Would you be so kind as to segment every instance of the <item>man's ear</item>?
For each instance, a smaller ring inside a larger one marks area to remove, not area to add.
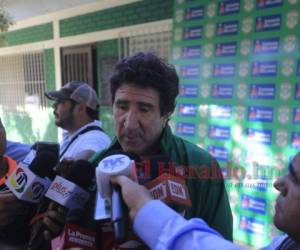
[[[163,127],[165,127],[166,126],[169,119],[173,112],[169,112],[165,114],[164,113],[163,118],[164,122]]]

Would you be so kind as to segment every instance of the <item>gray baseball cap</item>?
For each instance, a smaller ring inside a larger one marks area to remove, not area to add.
[[[78,81],[73,81],[64,85],[60,90],[56,91],[51,91],[45,92],[45,96],[51,100],[57,101],[58,100],[65,100],[69,99],[73,100],[78,103],[84,103],[85,105],[93,110],[97,110],[99,107],[99,101],[97,95],[95,91],[91,86],[84,82]]]

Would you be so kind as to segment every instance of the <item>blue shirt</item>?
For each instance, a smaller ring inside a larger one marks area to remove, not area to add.
[[[31,148],[31,145],[26,144],[7,140],[6,151],[5,149],[5,154],[13,159],[18,163],[24,159],[25,157],[29,152]]]
[[[193,249],[210,250],[220,249],[225,250],[239,250],[243,249],[229,241],[225,240],[220,234],[211,228],[201,219],[197,218],[189,220],[188,221],[180,215],[160,201],[154,200],[149,202],[140,209],[134,219],[134,229],[137,234],[151,249],[160,250],[172,249],[173,250],[189,250]]]

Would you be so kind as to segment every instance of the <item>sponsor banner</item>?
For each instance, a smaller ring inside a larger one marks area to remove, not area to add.
[[[182,48],[182,58],[185,59],[196,59],[200,58],[201,52],[201,46],[196,45],[194,46],[187,46]]]
[[[257,3],[257,9],[271,8],[274,7],[282,6],[283,2],[283,0],[258,0]]]
[[[260,32],[274,30],[279,30],[281,27],[281,16],[279,13],[278,15],[274,15],[257,17],[256,20],[255,30],[256,32]]]
[[[252,121],[267,122],[272,122],[273,120],[273,108],[271,107],[250,106],[249,106],[248,109],[248,121]]]
[[[202,33],[203,27],[201,26],[196,26],[194,27],[188,27],[184,28],[183,37],[184,40],[188,40],[199,39],[202,37]]]
[[[293,117],[293,123],[296,124],[300,124],[300,108],[294,108]]]
[[[275,38],[259,39],[255,39],[253,43],[253,50],[255,54],[262,54],[275,53],[279,52],[280,40],[279,36]]]
[[[296,84],[295,89],[295,100],[300,100],[300,84],[298,84],[300,83]]]
[[[237,13],[240,11],[240,0],[229,0],[231,1],[226,0],[228,1],[223,1],[219,3],[218,11],[219,15],[226,15],[230,14]]]
[[[202,6],[196,6],[194,7],[186,8],[185,11],[185,19],[186,21],[193,20],[198,20],[203,18],[204,14],[204,7]]]
[[[214,66],[213,73],[214,77],[233,77],[235,74],[235,64],[233,63],[224,63],[222,64],[214,64]]]
[[[276,76],[277,74],[278,62],[276,61],[256,61],[252,63],[252,76]]]
[[[250,142],[258,143],[260,144],[271,145],[272,143],[272,131],[270,130],[264,130],[251,128],[247,128],[246,131],[247,140]]]
[[[184,104],[182,103],[178,105],[178,115],[181,116],[192,116],[192,117],[196,116],[197,110],[197,106],[194,104]]]
[[[217,43],[215,47],[215,56],[218,57],[230,56],[234,56],[236,55],[237,47],[237,42],[231,42],[227,43]]]
[[[217,36],[235,35],[238,33],[239,26],[239,22],[237,20],[235,21],[228,21],[220,23],[217,24],[217,30],[216,32]]]
[[[198,97],[198,84],[180,84],[179,89],[179,96],[182,97]]]
[[[250,84],[249,89],[249,98],[252,99],[274,99],[275,97],[275,84]],[[300,92],[299,93],[300,95]]]
[[[176,125],[176,133],[177,135],[188,136],[194,136],[195,134],[195,129],[196,131],[195,124],[193,123],[188,123],[182,122],[178,122]]]
[[[208,152],[216,159],[220,161],[227,161],[228,159],[228,149],[224,147],[210,145],[209,147],[208,145]]]
[[[180,77],[183,78],[196,78],[200,76],[200,69],[199,65],[184,65],[186,66],[181,66],[180,69]]]
[[[239,225],[239,229],[248,233],[252,234],[256,234],[263,235],[264,233],[264,222],[260,220],[254,218],[243,216],[241,216],[240,219]]]
[[[232,98],[233,94],[233,84],[213,84],[212,89],[212,94],[211,92],[212,97],[219,98]]]
[[[262,150],[258,151],[256,150],[248,150],[246,151],[245,162],[248,164],[257,164],[260,166],[271,166],[273,165],[272,156],[269,152],[266,152]]]
[[[300,149],[300,132],[292,132],[291,137],[291,144],[293,148]]]
[[[232,115],[232,106],[228,105],[211,105],[210,110],[210,114],[211,118],[228,119],[230,119]]]
[[[241,197],[241,208],[245,210],[248,210],[255,213],[262,214],[266,214],[266,210],[267,204],[266,199],[252,196],[243,194]]]
[[[211,125],[209,127],[209,138],[217,140],[226,140],[230,139],[230,127],[223,126],[219,126]]]

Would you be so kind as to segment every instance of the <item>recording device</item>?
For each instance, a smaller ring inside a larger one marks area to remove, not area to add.
[[[68,167],[57,167],[58,174],[53,181],[50,186],[45,196],[50,199],[49,206],[47,206],[52,208],[52,210],[62,208],[67,211],[79,210],[84,208],[89,198],[89,194],[86,190],[91,184],[92,180],[95,175],[95,169],[93,165],[89,162],[85,160],[78,160],[66,165],[64,165]],[[46,228],[43,222],[42,217],[32,225],[31,236],[29,244],[29,250],[35,250],[42,249],[45,243],[43,233]]]
[[[121,192],[121,188],[117,185],[110,185],[110,177],[116,175],[122,175],[131,176],[135,179],[134,175],[136,173],[134,161],[129,158],[124,152],[119,152],[106,157],[102,160],[101,160],[96,169],[96,178],[98,190],[102,198],[111,198],[111,219],[113,226],[114,230],[115,238],[118,243],[124,243],[127,239],[128,228],[127,207],[122,198]]]
[[[164,155],[156,155],[150,159],[150,180],[145,183],[145,187],[149,190],[151,195],[154,199],[158,199],[164,202],[170,206],[187,207],[191,206],[191,201],[189,195],[188,189],[185,182],[184,178],[180,177],[174,175],[174,162],[172,162],[168,156]]]
[[[35,143],[36,147],[32,147],[31,151],[27,155],[22,162],[20,162],[12,173],[7,179],[5,183],[6,185],[19,200],[25,201],[33,203],[39,203],[43,197],[51,183],[51,179],[54,175],[53,167],[57,164],[58,159],[58,155],[53,150],[51,145],[50,150],[44,143],[42,148],[40,148],[39,143]]]

